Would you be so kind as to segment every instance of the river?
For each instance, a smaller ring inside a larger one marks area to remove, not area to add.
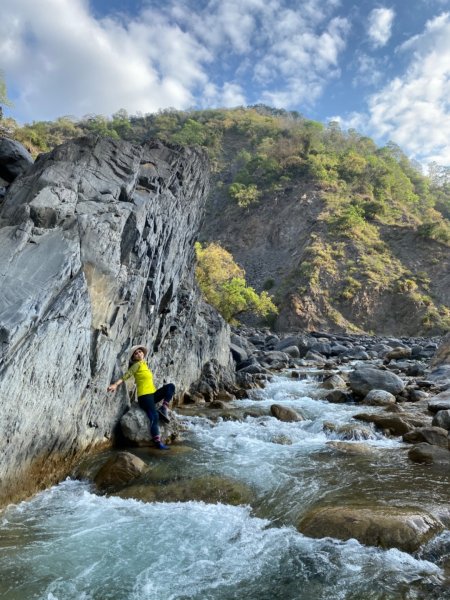
[[[114,496],[98,496],[89,482],[69,479],[17,505],[10,506],[0,514],[0,598],[8,600],[222,600],[240,599],[263,600],[401,600],[450,598],[448,568],[450,553],[450,531],[446,530],[413,556],[396,549],[384,550],[359,544],[356,540],[314,539],[302,535],[295,527],[301,517],[314,505],[382,505],[422,507],[449,523],[450,475],[408,461],[406,443],[386,438],[365,423],[348,431],[353,415],[361,411],[361,407],[321,401],[317,378],[293,379],[281,373],[264,389],[253,390],[249,399],[231,403],[243,416],[242,420],[211,420],[203,416],[185,415],[184,452],[169,451],[157,456],[143,448],[131,450],[153,465],[151,480],[163,483],[210,474],[235,479],[251,489],[251,506],[234,506],[193,501],[181,502],[146,502]],[[302,422],[283,423],[265,413],[274,402],[294,408],[306,418]],[[325,421],[344,428],[340,432],[324,426]],[[343,439],[355,447],[339,448],[339,441]]]

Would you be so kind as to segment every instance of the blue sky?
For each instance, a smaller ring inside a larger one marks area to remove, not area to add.
[[[329,0],[169,0],[2,0],[0,24],[0,63],[14,106],[5,112],[22,123],[68,115],[111,114],[123,107],[131,114],[152,112],[169,107],[182,109],[247,105],[259,103],[301,112],[307,117],[321,121],[339,120],[344,128],[353,127],[382,143],[391,140],[399,144],[410,157],[425,163],[433,160],[450,165],[450,0],[397,0],[388,2]]]

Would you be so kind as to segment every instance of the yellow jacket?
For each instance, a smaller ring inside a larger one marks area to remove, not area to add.
[[[137,397],[148,394],[153,394],[156,390],[153,380],[153,375],[144,359],[140,361],[135,362],[121,378],[125,381],[132,376],[134,376],[137,388]]]

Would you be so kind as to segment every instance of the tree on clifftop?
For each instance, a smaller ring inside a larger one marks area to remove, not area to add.
[[[244,270],[235,263],[232,255],[218,244],[212,243],[204,248],[198,241],[195,245],[197,260],[196,274],[199,285],[206,300],[220,312],[227,322],[234,323],[238,315],[248,311],[264,317],[279,312],[266,291],[258,295],[256,291],[246,283]]]

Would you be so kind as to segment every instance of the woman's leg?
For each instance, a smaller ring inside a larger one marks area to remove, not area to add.
[[[163,400],[162,410],[162,414],[167,418],[167,410],[170,402],[173,397],[175,392],[175,388],[174,384],[170,383],[164,385],[160,388],[156,390],[156,391],[153,395],[155,404]]]
[[[160,437],[159,422],[158,413],[156,409],[155,402],[154,394],[146,394],[148,395],[139,396],[138,399],[139,406],[145,411],[150,421],[150,432],[152,439],[156,442],[160,442]]]

